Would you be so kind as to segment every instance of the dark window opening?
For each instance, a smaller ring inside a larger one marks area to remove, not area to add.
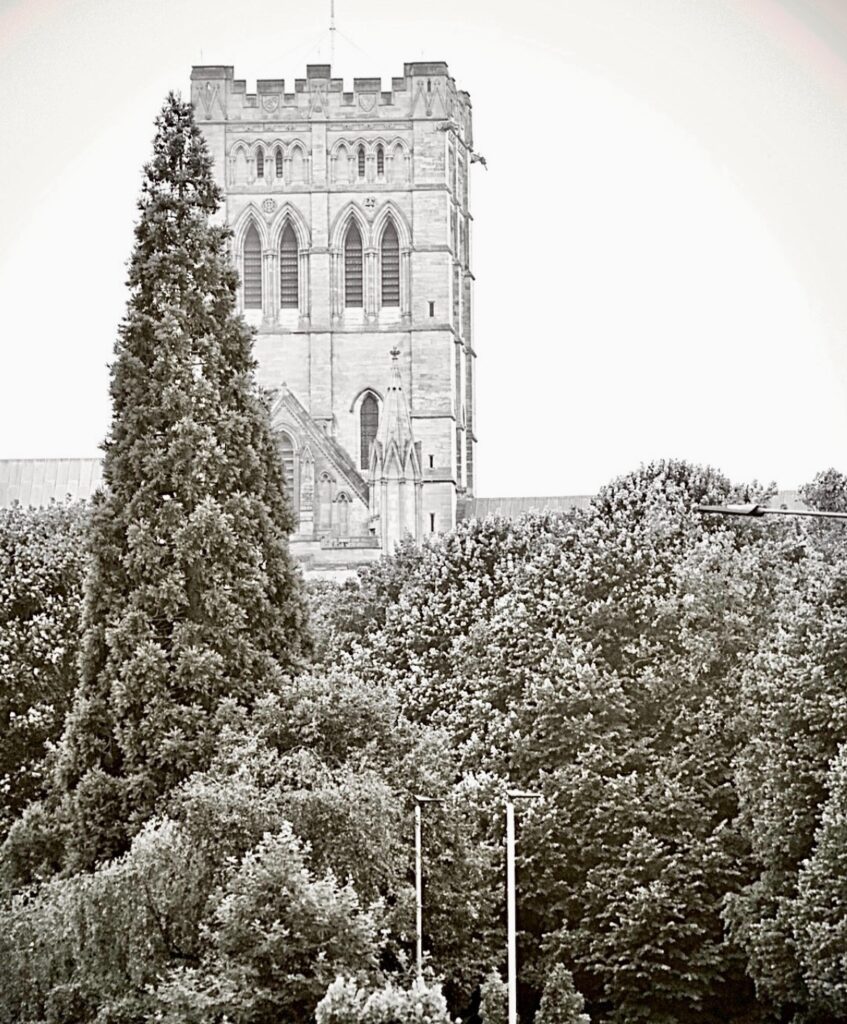
[[[363,307],[363,250],[361,234],[356,224],[352,223],[348,229],[345,239],[344,252],[345,284],[345,306],[350,307]]]
[[[429,468],[434,468],[434,457],[431,453],[429,456]]]
[[[364,147],[360,145],[358,149],[357,161],[358,165],[358,178],[365,178],[365,151]]]
[[[376,152],[377,176],[384,176],[384,150],[382,145],[378,145]]]
[[[429,305],[429,315],[431,318],[435,316],[435,302],[430,300]]]
[[[291,437],[286,433],[281,433],[279,447],[282,464],[285,495],[296,516],[299,511],[294,492],[295,482],[295,469],[294,446]]]
[[[258,178],[264,178],[264,153],[262,149],[258,149],[256,157],[256,173]]]
[[[400,305],[399,239],[393,223],[389,222],[383,234],[382,243],[382,305],[396,307]]]
[[[283,154],[281,149],[277,147],[275,155],[275,172],[277,178],[283,178]]]
[[[282,236],[280,250],[280,308],[297,308],[299,304],[299,268],[298,243],[290,221],[286,226]]]
[[[245,308],[262,308],[262,261],[261,242],[255,225],[251,224],[246,233],[243,245],[243,295]]]
[[[435,533],[435,513],[430,513],[430,532]]]
[[[369,465],[371,444],[376,438],[378,429],[379,417],[378,402],[372,394],[367,394],[362,402],[360,412],[360,456],[361,468],[367,469]]]

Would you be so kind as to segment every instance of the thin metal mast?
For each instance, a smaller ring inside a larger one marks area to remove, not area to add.
[[[335,34],[336,30],[335,23],[335,0],[330,0],[330,65],[334,64],[335,42]]]

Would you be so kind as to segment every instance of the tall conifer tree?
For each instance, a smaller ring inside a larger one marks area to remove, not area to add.
[[[124,849],[129,837],[173,785],[207,764],[215,738],[215,711],[222,697],[233,697],[246,704],[273,687],[300,661],[308,642],[300,577],[289,556],[287,536],[293,524],[267,411],[254,379],[252,333],[235,311],[236,276],[227,254],[228,229],[210,224],[222,196],[212,177],[212,161],[189,104],[170,94],[157,120],[153,157],[145,171],[129,274],[130,299],[120,328],[111,374],[112,426],[104,446],[105,492],[94,501],[91,532],[92,568],[87,585],[80,689],[67,727],[59,765],[59,779],[70,815],[72,868],[84,867]]]

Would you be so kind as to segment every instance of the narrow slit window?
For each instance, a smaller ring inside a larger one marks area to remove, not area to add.
[[[298,266],[299,258],[297,238],[290,222],[287,223],[282,235],[280,247],[280,308],[299,308],[299,270]]]
[[[358,172],[358,177],[362,180],[365,176],[365,151],[364,146],[360,145],[358,148],[357,158]]]
[[[371,444],[376,438],[378,430],[379,416],[378,404],[376,398],[369,392],[362,401],[360,413],[360,461],[362,469],[367,469],[369,465]]]
[[[386,227],[382,239],[381,267],[382,271],[382,305],[389,307],[398,307],[400,303],[399,241],[396,229],[393,223],[389,222]]]
[[[381,144],[377,146],[376,155],[377,175],[380,177],[384,177],[385,165],[384,147]]]
[[[433,533],[435,532],[435,513],[429,513],[430,521],[430,532]]]
[[[435,315],[435,301],[429,301],[429,315],[432,319]]]
[[[278,147],[275,153],[275,173],[277,178],[282,178],[284,173],[283,164],[283,154],[282,149]]]
[[[290,436],[284,432],[280,435],[279,448],[282,463],[285,495],[292,509],[296,515],[299,510],[299,501],[295,500],[295,455],[293,442]]]
[[[264,176],[264,152],[261,148],[257,150],[256,159],[256,170],[257,178],[262,179]]]
[[[363,307],[363,252],[362,239],[358,227],[355,223],[351,223],[345,238],[344,251],[345,295],[345,306],[350,307]]]
[[[262,309],[262,262],[261,241],[255,225],[251,223],[245,235],[243,246],[243,296],[245,309]]]

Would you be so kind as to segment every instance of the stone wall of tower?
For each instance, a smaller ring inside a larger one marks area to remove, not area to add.
[[[444,63],[409,63],[385,92],[379,79],[356,78],[349,92],[327,65],[311,65],[289,92],[281,79],[259,80],[254,93],[225,66],[195,67],[192,72],[192,102],[214,158],[216,177],[226,197],[224,216],[233,230],[233,256],[240,269],[247,232],[257,232],[261,244],[262,304],[243,311],[257,330],[256,352],[261,383],[276,390],[285,386],[302,409],[350,459],[366,479],[369,465],[361,450],[359,415],[364,394],[373,393],[382,406],[393,365],[389,354],[394,348],[420,460],[423,532],[453,528],[459,503],[473,493],[473,363],[468,178],[471,147],[471,107],[468,95],[458,90]],[[344,295],[344,237],[349,224],[355,223],[363,240],[364,308],[347,308]],[[400,248],[400,306],[384,306],[381,301],[380,236],[390,220],[396,229]],[[280,237],[289,224],[297,235],[298,308],[283,308],[280,301]],[[354,495],[356,529],[368,531],[366,511]],[[301,518],[301,540],[318,539],[319,529]]]

